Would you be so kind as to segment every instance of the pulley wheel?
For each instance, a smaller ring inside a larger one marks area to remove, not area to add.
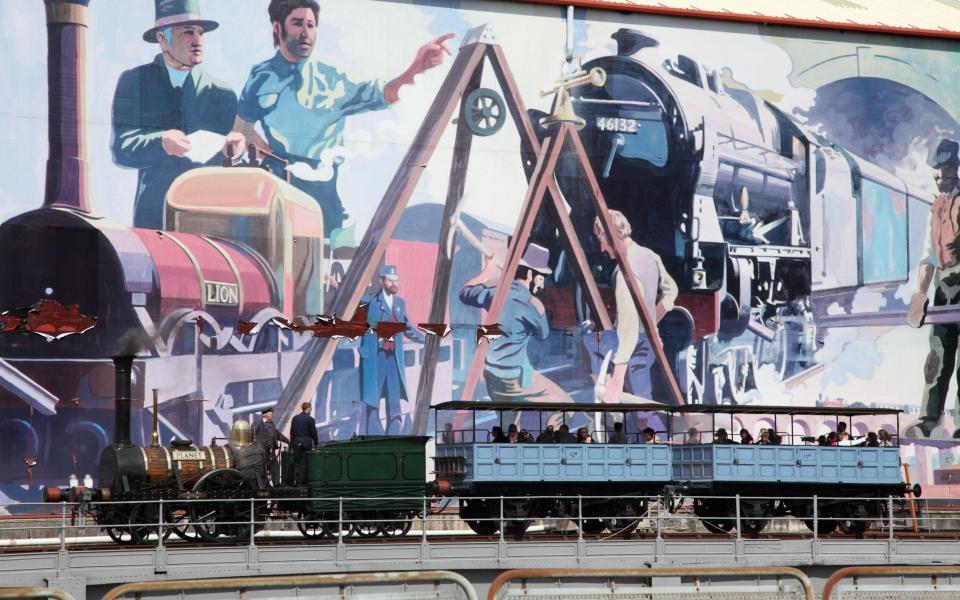
[[[463,117],[469,130],[475,135],[484,137],[493,135],[499,131],[506,121],[506,109],[504,101],[497,91],[487,88],[478,88],[469,93],[463,105]]]

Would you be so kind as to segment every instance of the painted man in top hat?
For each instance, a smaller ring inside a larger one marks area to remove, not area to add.
[[[202,129],[227,136],[223,152],[235,158],[242,154],[245,143],[242,135],[231,131],[236,112],[237,96],[227,85],[215,79],[199,66],[203,59],[204,35],[219,26],[215,21],[201,18],[198,0],[157,0],[155,25],[143,34],[144,41],[159,45],[160,52],[152,62],[124,72],[119,79],[113,102],[113,157],[118,165],[139,170],[134,210],[134,226],[161,230],[164,226],[164,203],[167,190],[177,176],[201,165],[185,157],[192,147],[188,135]],[[210,162],[220,162],[215,156]]]
[[[407,324],[403,335],[398,334],[388,339],[380,339],[375,332],[365,334],[360,344],[362,397],[366,410],[364,427],[367,434],[403,434],[409,432],[410,422],[404,423],[401,413],[400,400],[409,398],[405,376],[404,353],[404,337],[422,343],[425,337],[413,326],[407,314],[405,300],[398,295],[400,280],[396,265],[384,265],[379,272],[380,291],[376,295],[363,299],[367,304],[368,322],[372,328],[381,322],[393,322]],[[386,426],[380,427],[379,410],[381,398],[385,398]],[[392,428],[394,420],[399,424]]]
[[[528,349],[530,340],[547,340],[550,329],[544,306],[537,295],[544,287],[546,279],[553,271],[548,267],[549,250],[536,244],[530,244],[522,257],[513,280],[499,321],[502,334],[492,342],[486,357],[483,374],[489,397],[494,401],[570,401],[569,397],[558,385],[535,370],[529,360]],[[488,310],[492,303],[500,276],[501,266],[494,260],[489,260],[482,271],[464,284],[459,295],[460,301],[469,306]]]
[[[937,173],[935,177],[939,192],[931,207],[930,220],[923,257],[918,269],[918,286],[908,308],[908,323],[917,328],[923,325],[928,301],[929,285],[934,284],[934,306],[960,305],[960,181],[957,176],[960,163],[960,144],[954,140],[942,139],[927,162]],[[957,360],[958,340],[960,336],[960,324],[949,323],[932,325],[930,337],[930,350],[924,366],[924,394],[920,420],[904,433],[910,437],[928,437],[941,422],[952,375]],[[960,428],[953,435],[960,438]]]
[[[280,447],[280,442],[290,444],[289,439],[280,432],[273,421],[273,407],[267,407],[261,411],[262,419],[254,428],[254,442],[260,446],[264,455],[264,460],[267,467],[270,482],[274,485],[278,485],[276,452]]]
[[[273,31],[274,45],[279,49],[275,56],[253,67],[241,95],[235,128],[249,139],[287,161],[287,167],[276,161],[270,163],[276,174],[282,177],[284,167],[291,172],[293,185],[314,197],[322,209],[326,234],[342,226],[347,216],[337,191],[338,170],[343,158],[345,117],[369,111],[381,110],[398,101],[401,86],[414,83],[414,76],[441,64],[445,53],[451,53],[444,44],[453,34],[441,36],[421,47],[407,71],[385,84],[379,81],[356,81],[340,70],[313,57],[320,9],[316,0],[271,0],[268,10]],[[253,126],[260,123],[266,140]]]

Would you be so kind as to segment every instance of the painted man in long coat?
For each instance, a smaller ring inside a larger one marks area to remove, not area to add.
[[[112,154],[117,165],[139,169],[134,209],[134,227],[164,229],[164,202],[169,185],[182,173],[203,165],[185,157],[191,149],[190,134],[203,130],[227,136],[224,151],[235,158],[242,153],[245,143],[241,133],[230,134],[236,113],[237,96],[230,87],[214,78],[199,66],[203,58],[203,35],[219,27],[217,22],[201,18],[198,0],[156,0],[156,18],[154,26],[143,34],[144,42],[159,44],[161,52],[152,62],[124,72],[120,77],[114,97],[112,117],[113,129]],[[211,157],[208,162],[214,164],[221,162],[223,157]]]
[[[380,292],[366,300],[368,304],[368,322],[372,328],[381,322],[405,323],[405,332],[383,340],[374,332],[365,334],[360,346],[362,399],[366,410],[363,427],[368,435],[385,434],[401,434],[409,432],[410,423],[403,423],[400,402],[408,397],[405,375],[404,356],[404,336],[419,342],[425,341],[423,335],[415,329],[407,314],[405,301],[397,293],[399,289],[399,276],[395,265],[385,265],[380,270]],[[386,424],[381,427],[379,411],[381,397],[385,400]]]

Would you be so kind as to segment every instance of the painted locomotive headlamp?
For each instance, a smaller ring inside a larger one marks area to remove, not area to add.
[[[174,68],[178,70],[188,70],[197,65],[201,64],[203,60],[203,26],[191,24],[187,25],[168,27],[156,33],[157,42],[166,58],[168,63],[172,63]]]

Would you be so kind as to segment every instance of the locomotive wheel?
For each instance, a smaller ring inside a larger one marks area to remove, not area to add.
[[[128,526],[122,526],[110,525],[103,528],[109,537],[117,544],[126,545],[132,544],[136,542],[130,527]]]
[[[376,521],[356,521],[351,524],[351,532],[362,538],[372,538],[381,533],[382,529],[381,523]]]
[[[619,506],[616,514],[621,515],[614,519],[610,519],[608,523],[608,529],[613,532],[629,537],[638,527],[641,519],[647,512],[647,501],[643,501],[638,504],[630,504]]]
[[[234,543],[250,535],[250,502],[246,500],[255,494],[253,487],[238,470],[231,469],[218,469],[205,475],[194,485],[194,489],[205,501],[197,502],[191,505],[190,516],[194,529],[205,542]],[[263,506],[255,506],[256,518],[260,520]],[[262,505],[266,503],[256,503]]]
[[[130,514],[130,532],[133,538],[133,542],[140,544],[156,544],[158,539],[157,534],[159,526],[159,504],[147,503],[140,503],[135,505]],[[166,525],[171,521],[169,512],[165,507],[164,514],[163,538],[165,542],[170,536],[172,528]]]
[[[409,532],[412,527],[412,520],[413,516],[402,515],[400,519],[388,520],[381,523],[381,533],[386,537],[403,537]]]
[[[320,515],[313,513],[305,513],[298,516],[297,528],[303,536],[309,539],[320,539],[330,537],[331,533],[324,523],[320,519]]]
[[[774,505],[770,502],[751,502],[743,501],[741,504],[741,516],[740,521],[743,533],[756,534],[762,531],[767,525],[774,512]]]
[[[193,527],[187,510],[177,510],[172,513],[170,520],[172,524],[172,531],[181,539],[188,542],[198,542],[202,539],[198,532]]]
[[[818,518],[816,525],[816,531],[818,535],[827,535],[831,533],[836,529],[837,525],[836,521]],[[804,519],[803,521],[805,525],[811,532],[815,530],[813,519]]]
[[[727,534],[734,529],[736,523],[733,519],[725,518],[721,518],[734,513],[735,507],[731,501],[711,501],[695,499],[694,504],[694,513],[709,532],[716,534]]]

